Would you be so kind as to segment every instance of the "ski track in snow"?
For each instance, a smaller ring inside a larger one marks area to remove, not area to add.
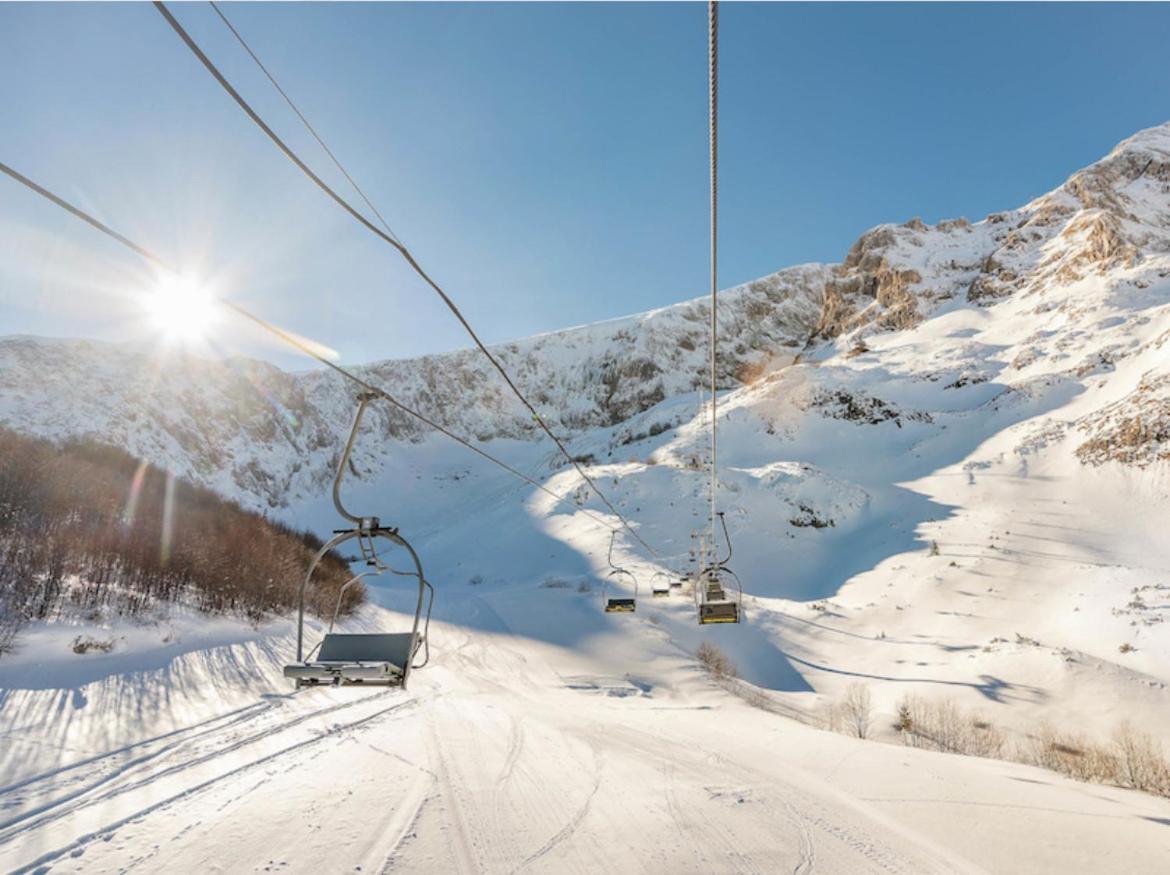
[[[48,871],[41,868],[67,854],[74,858],[83,856],[88,845],[98,840],[108,842],[121,827],[141,820],[191,798],[222,782],[246,780],[246,773],[291,754],[303,753],[305,749],[366,725],[414,703],[413,699],[406,699],[345,724],[333,724],[318,733],[273,752],[232,767],[218,775],[182,789],[165,798],[80,836],[65,846],[44,853],[34,860],[14,867],[13,872]],[[228,737],[224,748],[175,765],[123,787],[116,788],[96,798],[79,801],[74,795],[63,801],[61,806],[45,806],[52,813],[29,823],[19,823],[12,829],[0,834],[0,856],[6,848],[30,833],[35,833],[60,821],[106,803],[116,796],[137,791],[146,796],[164,779],[207,762],[214,762],[258,741],[286,731],[312,718],[317,718],[359,704],[368,704],[368,699],[362,702],[328,707],[242,739]],[[262,782],[242,790],[246,794],[261,786]],[[384,694],[367,698],[384,699]]]

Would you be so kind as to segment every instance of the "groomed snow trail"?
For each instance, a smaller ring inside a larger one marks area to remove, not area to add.
[[[622,635],[660,649],[647,676],[620,671],[628,656],[619,645],[607,654],[573,650],[522,636],[443,624],[435,628],[436,656],[408,691],[355,689],[277,690],[257,703],[187,727],[17,780],[1,789],[0,870],[23,872],[227,871],[434,872],[863,872],[1153,871],[1170,832],[1170,804],[1120,790],[1079,785],[1021,766],[924,753],[819,732],[746,704],[710,682],[683,653],[670,654],[662,634]],[[640,618],[632,631],[654,628]]]

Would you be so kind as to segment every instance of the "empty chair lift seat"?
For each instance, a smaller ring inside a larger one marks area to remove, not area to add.
[[[636,600],[633,598],[610,598],[606,600],[605,608],[605,612],[635,612],[636,606]]]
[[[707,601],[701,604],[699,610],[699,619],[701,624],[722,623],[739,623],[739,607],[738,602],[731,600],[723,600],[721,601]]]
[[[284,676],[296,680],[298,685],[327,683],[334,684],[398,684],[402,682],[405,668],[413,658],[422,641],[422,635],[408,632],[404,633],[341,634],[331,633],[325,636],[316,659],[284,667]]]

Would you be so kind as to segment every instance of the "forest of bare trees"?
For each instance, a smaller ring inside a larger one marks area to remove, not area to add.
[[[0,429],[0,654],[9,647],[21,625],[54,617],[65,611],[84,612],[111,608],[124,615],[141,615],[160,602],[179,602],[205,612],[240,614],[254,621],[295,606],[299,585],[320,542],[311,534],[298,532],[146,464],[118,449],[82,439],[58,444]],[[319,567],[308,603],[316,613],[331,615],[340,585],[350,576],[341,556],[332,553]],[[342,611],[347,614],[366,598],[359,584],[347,590]]]

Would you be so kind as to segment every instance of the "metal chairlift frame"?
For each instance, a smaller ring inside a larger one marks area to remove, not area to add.
[[[301,585],[298,603],[297,662],[284,668],[285,676],[294,679],[297,685],[377,683],[406,686],[412,669],[423,667],[429,659],[429,621],[434,598],[434,587],[426,580],[418,554],[396,528],[383,526],[378,518],[357,516],[346,509],[341,500],[340,485],[351,456],[366,406],[377,396],[372,393],[358,395],[358,406],[347,442],[334,477],[332,495],[334,505],[339,514],[354,525],[335,531],[314,557]],[[388,572],[417,579],[419,590],[411,632],[392,634],[358,634],[333,632],[345,592],[361,579]],[[357,540],[361,556],[369,569],[350,578],[340,589],[328,632],[306,657],[304,650],[304,626],[306,594],[316,568],[329,552],[352,540]],[[405,549],[413,564],[415,571],[400,571],[385,564],[378,555],[376,542],[379,538]],[[424,654],[422,662],[414,662],[421,646]],[[426,602],[425,625],[423,609]]]
[[[656,570],[651,579],[650,587],[652,598],[656,598],[669,597],[671,593],[671,583],[672,573],[662,570]],[[655,581],[660,577],[666,579],[666,582],[660,585],[656,585]]]
[[[658,570],[654,574],[651,579],[650,589],[652,598],[670,597],[671,592],[671,579],[676,576],[673,572]],[[663,582],[655,583],[660,578],[664,578]]]
[[[728,550],[726,557],[702,568],[697,575],[694,595],[698,620],[701,625],[720,623],[739,623],[742,619],[742,603],[743,597],[742,584],[737,575],[726,565],[732,558],[733,550],[723,511],[718,513]],[[736,587],[734,598],[728,598],[721,577],[725,573],[734,580]]]
[[[628,569],[615,565],[612,558],[612,551],[617,532],[611,532],[611,538],[607,560],[612,569],[603,583],[602,593],[604,613],[635,613],[639,586],[637,579]],[[634,595],[631,599],[623,596],[608,596],[609,578],[625,575],[632,581],[634,588]]]

